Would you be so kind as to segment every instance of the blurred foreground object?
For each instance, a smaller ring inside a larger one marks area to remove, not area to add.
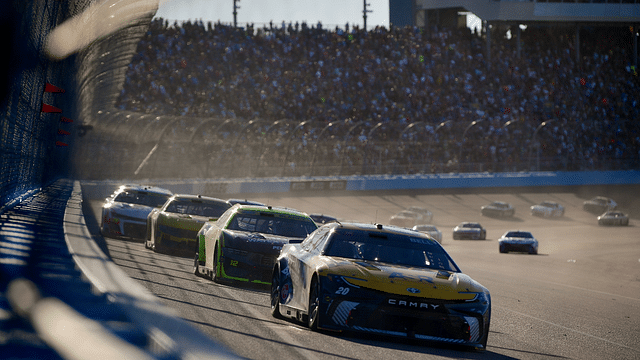
[[[45,49],[46,54],[52,59],[61,60],[79,51],[100,38],[105,37],[121,29],[133,24],[138,20],[151,13],[155,13],[158,8],[159,0],[109,0],[97,2],[88,7],[84,12],[66,21],[52,30],[47,39]]]

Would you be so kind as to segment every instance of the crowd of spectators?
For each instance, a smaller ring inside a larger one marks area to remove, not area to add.
[[[492,35],[491,60],[487,59],[483,33],[464,28],[376,28],[368,31],[357,27],[326,29],[321,25],[291,24],[237,27],[199,22],[171,23],[155,18],[141,40],[128,72],[117,107],[129,111],[187,117],[230,119],[242,123],[287,121],[298,125],[294,143],[262,142],[262,149],[245,149],[246,157],[261,160],[253,164],[264,169],[266,163],[286,163],[284,175],[298,175],[312,163],[341,164],[342,170],[331,168],[324,175],[351,168],[355,174],[368,165],[376,173],[403,173],[453,171],[503,171],[532,170],[532,158],[551,161],[554,170],[582,170],[606,167],[638,167],[640,156],[640,78],[632,63],[633,37],[630,28],[582,28],[580,58],[576,60],[575,27],[530,26],[522,32],[520,51],[515,36],[505,36],[506,28],[496,27]],[[223,142],[202,150],[210,168],[220,167],[212,157],[225,161],[219,152],[233,152],[257,142],[219,140]],[[255,131],[256,136],[264,135],[267,130]]]

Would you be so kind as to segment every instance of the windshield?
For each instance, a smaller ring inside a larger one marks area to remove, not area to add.
[[[166,212],[193,215],[214,218],[220,217],[230,206],[230,205],[224,202],[217,203],[215,202],[209,202],[197,200],[186,201],[176,200],[167,206]]]
[[[142,191],[127,191],[119,194],[115,197],[114,201],[118,202],[141,205],[153,207],[161,207],[171,195],[166,194],[162,194]]]
[[[527,232],[509,232],[504,236],[506,237],[510,237],[527,238],[531,238],[533,237],[531,233]]]
[[[289,237],[304,238],[318,228],[317,225],[310,219],[306,219],[301,217],[283,216],[280,214],[273,214],[269,213],[261,214],[254,214],[237,214],[230,222],[226,229],[253,232],[258,232],[266,234],[270,234]]]
[[[414,237],[398,234],[390,234],[371,233],[364,231],[350,231],[333,234],[323,255],[379,262],[407,266],[459,272],[458,268],[441,246],[440,247],[436,241],[420,237]]]

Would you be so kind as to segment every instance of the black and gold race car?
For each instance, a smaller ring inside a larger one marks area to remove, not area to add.
[[[147,235],[145,244],[146,248],[159,252],[169,253],[174,255],[191,256],[196,246],[197,233],[206,222],[215,221],[232,205],[225,200],[198,195],[179,194],[170,197],[160,209],[155,209],[148,214],[147,221]]]
[[[226,282],[249,283],[257,285],[269,285],[274,262],[278,255],[282,246],[291,242],[300,242],[318,228],[317,224],[305,213],[286,208],[236,204],[225,212],[215,223],[209,223],[198,236],[197,240],[199,244],[194,261],[194,274],[208,278],[218,282]]]
[[[463,345],[481,349],[486,349],[491,313],[491,300],[489,291],[461,271],[441,245],[428,235],[399,227],[378,224],[332,223],[321,227],[299,244],[289,244],[284,246],[273,269],[271,284],[271,303],[272,315],[277,318],[290,318],[305,322],[310,328],[358,332]]]

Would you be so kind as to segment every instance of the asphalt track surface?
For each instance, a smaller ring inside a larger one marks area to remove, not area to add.
[[[192,274],[192,259],[161,254],[145,249],[142,243],[106,238],[106,247],[114,262],[192,324],[239,355],[251,359],[631,359],[640,359],[640,220],[632,218],[628,227],[598,227],[595,216],[582,210],[583,198],[569,192],[537,193],[450,194],[413,195],[409,194],[305,196],[271,195],[250,198],[273,205],[292,207],[309,213],[324,213],[346,220],[386,223],[391,215],[410,206],[424,206],[434,213],[433,223],[443,232],[443,245],[464,272],[487,287],[492,295],[492,319],[487,351],[481,352],[448,345],[357,335],[312,332],[301,324],[273,318],[270,314],[269,295],[266,289],[220,285]],[[505,231],[514,229],[531,231],[540,242],[538,255],[514,253],[499,254],[497,240]],[[452,227],[463,221],[479,221],[487,230],[487,241],[452,240]],[[529,214],[529,207],[544,200],[555,200],[566,206],[564,218],[550,219],[534,217]],[[494,200],[509,201],[516,209],[515,217],[506,219],[482,217],[480,207]],[[93,212],[99,216],[101,201],[90,201]]]

